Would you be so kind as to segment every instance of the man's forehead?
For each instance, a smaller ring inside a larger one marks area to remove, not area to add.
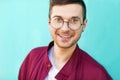
[[[66,5],[57,5],[53,6],[52,10],[51,11],[51,17],[55,16],[58,15],[56,16],[68,17],[72,17],[76,16],[74,17],[79,16],[81,17],[82,15],[82,9],[81,5],[77,4],[68,4]]]

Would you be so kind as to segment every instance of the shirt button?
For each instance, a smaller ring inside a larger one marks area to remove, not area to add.
[[[48,69],[51,65],[49,64],[47,65]]]
[[[47,68],[46,68],[48,72],[50,69],[51,65],[49,64],[47,64]]]

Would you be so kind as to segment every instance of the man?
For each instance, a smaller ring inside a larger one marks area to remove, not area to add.
[[[87,23],[86,16],[86,7],[83,0],[50,0],[49,19],[49,26],[50,30],[53,40],[49,45],[50,46],[36,48],[31,51],[26,58],[23,63],[20,69],[19,76],[19,80],[112,80],[111,78],[104,68],[97,62],[85,52],[78,47],[77,42],[81,36],[81,35],[85,28]]]

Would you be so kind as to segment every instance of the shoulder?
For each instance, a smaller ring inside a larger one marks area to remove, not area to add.
[[[32,52],[37,53],[45,50],[49,47],[45,46],[42,46],[44,47],[38,47],[34,48],[29,52]]]
[[[19,78],[20,80],[24,80],[31,75],[34,70],[35,72],[35,68],[38,66],[39,66],[40,61],[42,64],[44,57],[46,51],[47,53],[47,46],[44,47],[38,47],[31,50],[26,57],[23,62],[20,68],[19,73]]]
[[[38,47],[31,50],[29,54],[32,55],[39,55],[41,53],[46,52],[48,47],[46,46],[42,46],[44,47]]]
[[[103,66],[90,55],[86,52],[82,50],[81,49],[82,53],[82,57],[84,64],[88,65],[86,66],[97,67],[101,67]]]
[[[28,55],[31,56],[37,56],[40,55],[38,56],[43,55],[41,54],[47,52],[47,48],[49,47],[45,46],[42,46],[44,47],[38,47],[31,50]]]
[[[29,60],[29,62],[33,61],[31,62],[35,61],[35,60],[40,58],[44,56],[47,51],[47,46],[42,46],[44,47],[37,47],[32,49],[27,55],[23,62],[24,64],[27,60],[27,63]]]
[[[96,78],[98,80],[112,80],[105,68],[98,62],[92,57],[87,53],[85,51],[81,50],[82,54],[82,63],[81,63],[83,67],[83,73],[88,76],[88,77],[93,79]],[[87,77],[86,76],[86,78],[87,78]]]
[[[30,67],[36,65],[38,62],[43,60],[46,52],[47,52],[47,46],[43,47],[38,47],[31,50],[26,57],[23,62],[21,68],[25,68],[29,66]]]
[[[99,70],[103,70],[104,68],[101,64],[92,57],[87,53],[85,51],[81,50],[82,52],[82,60],[84,67],[90,70],[94,71],[94,70],[98,71]]]

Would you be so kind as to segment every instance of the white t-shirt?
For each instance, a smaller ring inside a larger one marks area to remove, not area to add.
[[[59,71],[55,66],[54,63],[52,56],[53,52],[53,47],[52,47],[49,52],[49,55],[48,56],[52,65],[52,67],[49,72],[47,78],[46,76],[45,80],[56,80],[55,77]]]

